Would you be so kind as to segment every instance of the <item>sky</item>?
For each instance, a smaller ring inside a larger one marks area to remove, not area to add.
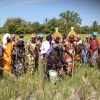
[[[68,10],[71,11],[77,12],[81,18],[82,20],[81,26],[91,26],[94,21],[97,21],[100,26],[100,0],[0,0],[0,27],[2,27],[6,21],[8,17],[9,18],[12,18],[19,17],[27,21],[31,22],[35,22],[37,21],[42,24],[43,22],[44,24],[44,19],[46,18],[50,19],[55,17],[56,19],[60,18],[60,13],[65,12]]]

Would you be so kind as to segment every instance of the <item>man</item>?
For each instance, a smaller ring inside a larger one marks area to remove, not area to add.
[[[47,55],[48,50],[49,50],[51,45],[52,37],[53,36],[49,35],[47,36],[46,37],[46,41],[42,42],[41,49],[40,47],[41,53],[41,54],[43,57],[41,58],[45,58]]]
[[[11,37],[9,33],[6,33],[3,37],[3,43],[2,41],[3,45],[3,66],[5,70],[11,72],[11,58],[12,44]]]

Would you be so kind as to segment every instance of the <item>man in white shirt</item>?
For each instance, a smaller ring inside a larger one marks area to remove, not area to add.
[[[46,56],[47,52],[49,49],[51,45],[52,37],[53,36],[49,35],[47,36],[46,37],[46,41],[42,42],[41,49],[40,47],[41,52],[41,56],[42,58]]]

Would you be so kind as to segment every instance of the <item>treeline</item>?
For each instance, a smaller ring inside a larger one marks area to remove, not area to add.
[[[58,27],[59,28],[59,32],[63,34],[66,33],[68,33],[70,31],[70,27],[72,26],[75,27],[75,30],[77,34],[90,34],[94,31],[98,31],[96,32],[100,33],[100,24],[99,26],[97,21],[94,21],[91,26],[82,26],[82,27],[80,26],[82,21],[82,20],[79,16],[79,14],[73,11],[66,10],[68,11],[64,12],[61,12],[63,13],[59,14],[60,18],[59,19],[55,18],[50,19],[46,18],[45,17],[44,22],[45,23],[41,24],[38,22],[33,22],[35,23],[29,22],[21,18],[8,18],[2,28],[0,28],[0,33],[5,33],[7,32],[13,34],[11,33],[20,34],[31,34],[35,32],[36,33],[42,33],[49,34],[53,34],[55,30],[55,27]]]

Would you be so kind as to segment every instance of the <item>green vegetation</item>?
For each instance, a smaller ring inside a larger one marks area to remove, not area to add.
[[[68,77],[69,76],[64,75],[64,79],[60,80],[62,81],[57,81],[57,82],[54,86],[54,84],[49,82],[45,79],[44,79],[42,75],[43,75],[42,70],[42,63],[39,67],[39,71],[37,72],[33,75],[30,73],[29,72],[18,77],[14,78],[11,77],[4,73],[3,79],[2,77],[0,80],[0,100],[90,100],[94,99],[95,100],[99,100],[100,98],[100,94],[99,96],[100,90],[100,73],[97,67],[92,68],[85,66],[83,66],[79,65],[75,66],[74,70],[74,74],[72,78]]]
[[[81,26],[82,20],[80,17],[80,16],[77,12],[66,10],[68,11],[62,12],[59,14],[60,19],[59,17],[59,19],[55,18],[50,18],[52,19],[45,18],[45,20],[43,24],[41,24],[38,22],[29,22],[21,18],[8,18],[3,26],[3,27],[0,28],[0,33],[5,33],[7,32],[11,34],[13,33],[18,34],[30,34],[34,33],[34,32],[38,34],[38,33],[53,34],[55,30],[55,27],[58,27],[59,28],[59,32],[62,34],[67,33],[70,31],[70,27],[75,27],[75,30],[77,34],[90,34],[94,31],[98,31],[96,32],[100,33],[100,24],[99,26],[97,21],[94,21],[91,26]]]
[[[38,72],[35,72],[34,75],[28,72],[27,73],[15,78],[13,78],[6,73],[3,73],[3,77],[0,78],[0,100],[90,100],[94,99],[95,100],[99,100],[100,98],[100,72],[96,66],[92,68],[83,65],[77,64],[74,69],[74,74],[72,78],[68,77],[69,76],[64,75],[64,79],[60,80],[62,81],[56,81],[58,82],[54,85],[55,84],[48,82],[45,78],[44,80],[43,75],[42,68],[43,64],[41,64],[40,63]],[[26,34],[24,35],[26,42],[29,38],[30,40],[30,35],[26,35]],[[84,39],[86,35],[81,34],[83,40]],[[4,34],[0,34],[1,39],[3,35]],[[100,34],[99,37],[97,38],[100,38]],[[18,35],[17,36],[18,38]]]
[[[3,73],[3,77],[0,77],[0,100],[100,100],[100,72],[96,66],[92,68],[83,65],[77,64],[74,69],[74,73],[73,77],[69,77],[65,75],[64,74],[64,79],[60,80],[62,81],[57,81],[57,83],[55,85],[52,83],[43,78],[43,74],[42,69],[43,64],[41,64],[40,63],[38,72],[35,72],[34,75],[28,72],[27,73],[15,78],[13,78],[6,73]],[[76,33],[81,35],[82,39],[85,39],[86,35],[86,34],[90,34],[94,31],[98,31],[96,32],[100,33],[100,25],[95,21],[93,22],[91,26],[80,26],[82,20],[79,15],[79,14],[73,11],[65,11],[67,12],[62,12],[58,15],[61,17],[59,19],[55,18],[50,19],[46,18],[45,17],[45,21],[42,25],[38,22],[33,22],[35,23],[28,22],[20,18],[8,18],[3,27],[0,28],[0,35],[1,41],[4,34],[2,34],[7,32],[11,34],[14,33],[18,36],[17,37],[18,39],[19,35],[24,35],[24,39],[25,41],[29,40],[31,36],[30,34],[34,33],[35,32],[36,34],[41,33],[45,33],[45,37],[47,34],[51,34],[52,35],[55,31],[55,27],[57,27],[59,28],[59,32],[62,34],[66,33],[66,34],[70,31],[70,27],[72,26],[76,28],[75,29]],[[100,40],[100,35],[98,37]]]

